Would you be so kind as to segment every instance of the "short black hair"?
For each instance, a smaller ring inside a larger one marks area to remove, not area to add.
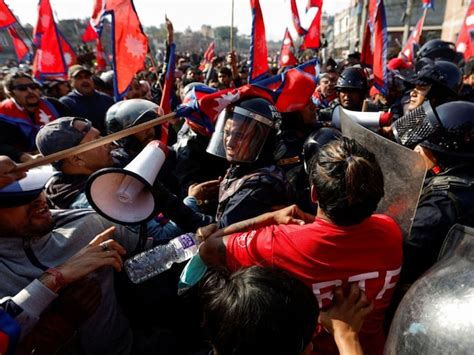
[[[226,75],[230,77],[232,77],[232,73],[231,69],[230,69],[227,67],[223,67],[219,69],[219,73],[222,74]]]
[[[346,226],[360,223],[375,211],[380,200],[384,194],[384,185],[383,174],[374,154],[369,151],[353,139],[343,137],[323,146],[310,162],[310,184],[315,187],[319,206],[330,220],[338,225]]]
[[[4,88],[6,89],[7,93],[11,93],[13,89],[13,84],[16,79],[22,78],[26,78],[32,80],[30,81],[35,81],[32,76],[25,72],[21,71],[16,71],[18,72],[11,73],[6,76],[4,80]]]
[[[238,270],[230,275],[224,271],[216,271],[207,278],[203,285],[201,297],[203,301],[204,319],[204,324],[208,332],[215,354],[222,355],[273,354],[296,355],[302,352],[311,340],[316,326],[319,313],[317,302],[310,288],[301,281],[280,270],[255,266]]]

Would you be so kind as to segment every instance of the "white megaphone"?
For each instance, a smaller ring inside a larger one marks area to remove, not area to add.
[[[357,123],[366,128],[376,131],[382,127],[390,124],[391,116],[390,114],[382,111],[376,112],[365,112],[353,111],[345,109],[339,105],[334,110],[332,117],[332,126],[338,129],[341,129],[341,120],[340,116],[344,115],[348,117],[353,121]]]
[[[155,140],[149,143],[136,158],[127,165],[124,169],[118,168],[108,168],[102,169],[96,172],[89,177],[86,188],[86,194],[89,202],[94,209],[104,217],[114,222],[124,224],[139,224],[147,221],[154,217],[157,205],[152,189],[155,180],[165,160],[168,149],[162,142]]]

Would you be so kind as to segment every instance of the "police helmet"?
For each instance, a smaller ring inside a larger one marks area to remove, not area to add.
[[[443,95],[448,95],[457,97],[462,86],[462,74],[459,68],[454,64],[450,62],[442,60],[435,61],[429,60],[424,60],[424,65],[419,70],[412,81],[413,84],[432,84],[433,93],[430,89],[431,96],[436,95],[438,96]]]
[[[230,162],[245,163],[255,162],[261,155],[269,155],[273,156],[276,132],[279,126],[281,119],[281,114],[271,103],[264,99],[260,98],[251,98],[226,107],[219,115],[217,120],[215,132],[213,134],[207,149],[209,153],[226,159]],[[274,145],[267,149],[263,148],[270,145]]]
[[[421,47],[417,53],[416,61],[422,58],[428,58],[434,60],[443,60],[453,62],[456,56],[456,52],[454,43],[444,41],[440,39],[435,39],[428,41]]]
[[[118,102],[111,106],[106,113],[106,117],[105,121],[107,134],[115,133],[122,130],[151,120],[163,115],[163,111],[160,106],[148,100],[142,99],[131,99]],[[126,137],[118,141],[120,145],[124,146],[131,141],[133,137]]]
[[[360,90],[367,93],[368,88],[368,84],[367,75],[364,69],[357,67],[348,67],[342,72],[337,81],[336,90],[340,91],[344,89]]]
[[[433,151],[452,156],[474,158],[474,103],[463,101],[453,101],[433,108],[427,100],[423,105],[415,109],[399,119],[392,124],[392,130],[396,141],[405,146],[412,148],[419,144]]]

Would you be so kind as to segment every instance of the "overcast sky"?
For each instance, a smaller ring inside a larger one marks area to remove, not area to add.
[[[174,25],[176,31],[182,31],[189,26],[193,30],[197,30],[204,24],[215,26],[231,25],[231,8],[232,0],[133,0],[142,24],[146,26],[157,25],[164,22],[165,12]],[[267,40],[282,40],[285,29],[289,21],[289,0],[260,0],[267,33]],[[50,0],[51,5],[59,20],[75,18],[87,18],[91,16],[93,0]],[[38,0],[4,0],[22,23],[36,24]],[[251,25],[250,0],[234,0],[234,25],[239,29],[239,33],[250,34]],[[323,10],[332,14],[350,5],[350,0],[325,0]],[[304,11],[307,0],[297,0],[300,13]]]

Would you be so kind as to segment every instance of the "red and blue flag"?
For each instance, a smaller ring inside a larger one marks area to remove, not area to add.
[[[7,28],[7,29],[12,39],[14,48],[17,58],[18,62],[22,62],[30,52],[28,47],[21,37],[19,35],[15,28],[11,26]]]
[[[259,0],[250,0],[252,15],[252,28],[249,58],[249,83],[255,82],[267,76],[269,72],[268,61],[268,55],[264,22]]]
[[[321,18],[322,12],[323,0],[308,0],[306,8],[306,13],[312,8],[317,8],[317,12],[308,28],[304,37],[303,48],[306,49],[316,49],[320,47],[320,30]]]
[[[295,48],[293,40],[291,37],[290,32],[286,29],[284,38],[280,52],[279,67],[284,67],[297,65],[298,61],[294,53],[295,53]]]
[[[75,54],[71,47],[57,28],[49,0],[40,0],[38,7],[38,20],[34,30],[34,41],[37,48],[33,63],[33,73],[34,77],[41,81],[49,77],[61,77],[67,80],[67,67],[75,62]]]
[[[414,47],[419,44],[420,38],[422,33],[425,17],[427,12],[425,11],[410,35],[405,45],[399,55],[403,59],[409,63],[412,63],[414,58]]]
[[[296,67],[288,70],[282,74],[276,75],[253,84],[248,84],[236,89],[227,89],[215,92],[210,88],[206,88],[198,87],[194,88],[193,95],[189,102],[183,104],[178,107],[176,114],[179,117],[185,117],[199,124],[203,127],[210,133],[214,132],[214,127],[218,114],[229,105],[243,99],[258,97],[268,100],[281,112],[297,111],[303,109],[309,102],[317,84],[317,76],[319,73],[317,58]]]
[[[470,4],[468,8],[460,31],[458,37],[456,44],[456,50],[464,55],[465,60],[468,61],[474,54],[474,45],[473,41],[474,35],[474,0],[471,0]]]
[[[14,15],[8,7],[4,2],[4,0],[0,0],[0,29],[1,29],[14,25],[17,21]]]
[[[175,50],[176,46],[174,42],[169,45],[169,56],[163,89],[160,105],[166,115],[171,112],[171,102],[172,98],[171,95],[173,88],[174,83],[175,61]],[[165,144],[167,144],[168,138],[168,133],[169,123],[167,122],[161,126],[161,135],[160,140]]]
[[[434,9],[434,0],[422,0],[422,7],[426,9]]]
[[[383,0],[369,0],[368,16],[361,53],[361,62],[366,65],[372,68],[374,79],[374,85],[382,94],[387,95],[388,91],[387,80],[387,48],[388,42],[387,25]]]
[[[100,35],[102,28],[103,18],[108,15],[111,15],[112,23],[114,86],[114,95],[116,100],[120,100],[125,96],[136,73],[144,68],[145,60],[148,50],[148,40],[143,30],[132,0],[95,0],[92,20],[93,24],[97,29]]]

